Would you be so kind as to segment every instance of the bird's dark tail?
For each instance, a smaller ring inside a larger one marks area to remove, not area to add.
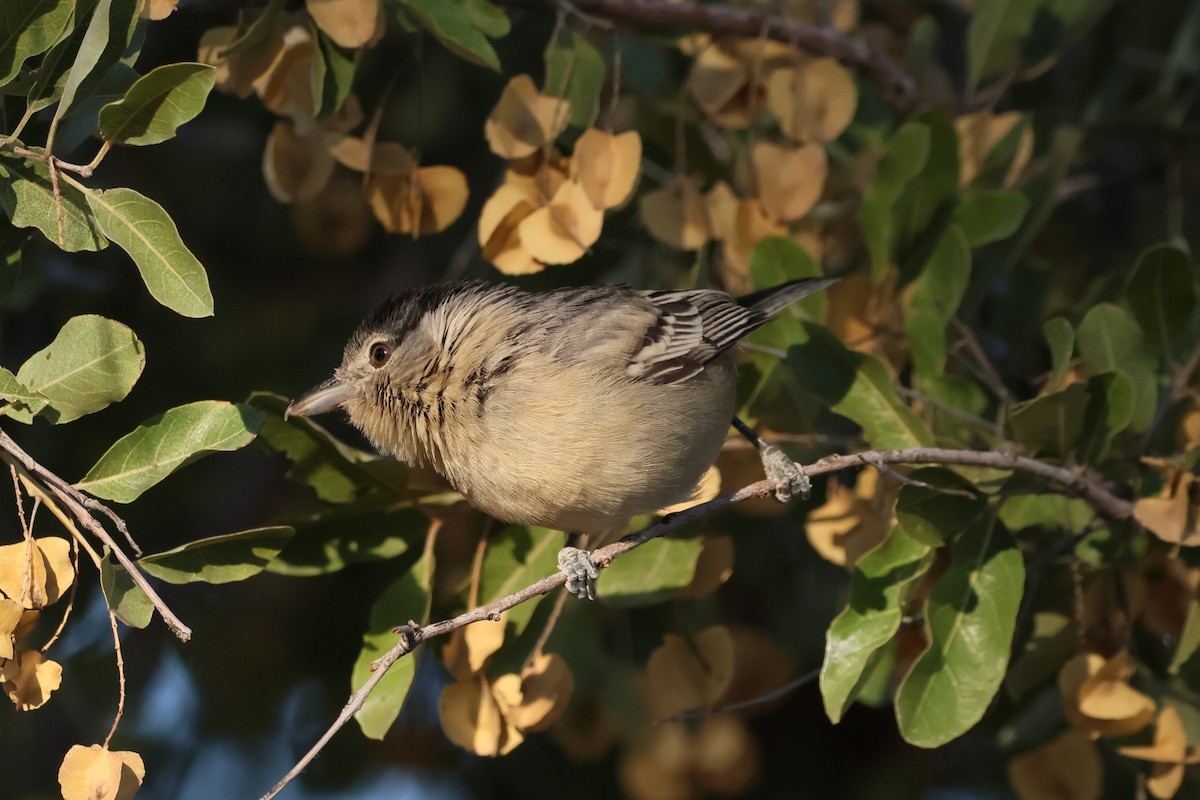
[[[818,292],[839,281],[839,278],[805,278],[792,281],[737,298],[738,304],[768,319],[772,318],[786,307],[808,295]]]

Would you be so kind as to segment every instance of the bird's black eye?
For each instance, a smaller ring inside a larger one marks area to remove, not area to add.
[[[387,344],[382,342],[377,342],[371,346],[369,353],[370,362],[373,367],[379,368],[385,365],[390,358],[393,349]]]

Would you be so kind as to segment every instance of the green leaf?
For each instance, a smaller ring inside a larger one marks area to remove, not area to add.
[[[72,0],[4,0],[0,5],[0,86],[6,85],[16,76],[26,59],[45,52],[55,43],[71,18],[74,7]]]
[[[67,252],[98,251],[107,246],[108,242],[102,234],[83,193],[63,180],[59,182],[61,204],[63,241],[59,242],[58,231],[58,219],[52,185],[46,165],[36,162],[0,157],[0,205],[15,227],[22,228],[36,228],[48,240]]]
[[[978,0],[974,5],[974,15],[967,33],[967,58],[969,87],[977,87],[981,81],[1002,71],[1019,65],[1022,40],[1030,33],[1036,13],[1045,0]]]
[[[1189,604],[1185,623],[1177,644],[1175,653],[1168,668],[1170,674],[1177,675],[1182,667],[1200,647],[1200,599],[1193,597]]]
[[[1034,454],[1041,454],[1057,458],[1064,458],[1072,452],[1083,430],[1085,413],[1089,400],[1089,391],[1083,384],[1071,384],[1063,389],[1014,405],[1010,411],[1009,422],[1017,439]]]
[[[917,469],[911,474],[911,478],[937,488],[914,485],[903,486],[898,497],[895,512],[897,520],[909,536],[931,547],[940,547],[978,519],[988,507],[981,497],[967,497],[961,494],[949,494],[938,489],[975,493],[972,483],[962,476],[948,469],[937,467]]]
[[[409,551],[413,542],[424,536],[430,525],[428,517],[410,506],[397,508],[366,508],[350,507],[323,514],[315,519],[293,523],[297,533],[282,553],[267,566],[269,572],[294,576],[310,576],[333,573],[355,563],[371,563],[393,559]]]
[[[180,239],[176,226],[161,206],[132,189],[115,188],[102,191],[89,191],[86,196],[101,231],[125,250],[135,262],[150,293],[157,301],[185,317],[204,317],[213,315],[213,300],[204,268]]]
[[[480,0],[399,0],[446,48],[464,59],[500,72],[500,61],[486,34],[476,23],[477,18],[491,30],[499,29],[494,15],[483,9]]]
[[[1135,392],[1135,404],[1132,425],[1135,430],[1144,430],[1153,419],[1158,402],[1157,361],[1145,348],[1145,337],[1142,329],[1131,313],[1115,305],[1104,303],[1091,307],[1076,330],[1077,348],[1087,374],[1094,375],[1117,370],[1123,371],[1132,379]]]
[[[703,542],[701,538],[683,539],[656,538],[614,561],[602,574],[596,585],[598,598],[609,604],[626,607],[653,605],[670,599],[677,591],[687,587],[694,578],[697,561],[703,548]]]
[[[563,29],[557,38],[550,41],[545,52],[545,67],[544,92],[556,97],[562,97],[570,102],[570,124],[582,128],[590,126],[599,113],[598,103],[607,69],[603,58],[597,49],[578,31]]]
[[[1054,612],[1040,612],[1033,615],[1033,628],[1021,653],[1014,656],[1004,682],[1006,693],[1015,700],[1019,700],[1041,685],[1047,683],[1059,673],[1063,664],[1075,654],[1079,639],[1079,632],[1066,615]]]
[[[156,578],[174,584],[201,582],[212,584],[221,584],[241,581],[261,573],[289,542],[296,531],[290,526],[269,526],[234,533],[215,536],[194,541],[173,549],[141,558],[138,562],[144,571]]]
[[[117,618],[131,627],[142,629],[148,626],[153,616],[154,608],[144,591],[135,584],[127,571],[119,564],[113,562],[109,555],[105,555],[101,562],[100,576],[102,589],[109,607]]]
[[[99,113],[99,131],[103,138],[116,144],[133,145],[150,145],[162,142],[174,137],[179,126],[191,120],[200,113],[215,82],[215,68],[207,64],[193,63],[175,63],[161,66],[138,78],[121,100],[104,106]]]
[[[963,231],[971,247],[975,248],[1008,238],[1018,230],[1030,206],[1029,199],[1019,192],[1004,190],[979,190],[970,193],[955,209],[953,220]]]
[[[893,208],[904,187],[921,172],[929,156],[931,143],[930,127],[922,122],[910,121],[900,128],[889,140],[876,168],[875,174],[865,192],[859,214],[859,218],[871,258],[871,272],[873,280],[880,281],[893,261],[892,254],[894,234]]]
[[[352,692],[363,686],[372,674],[369,666],[397,643],[397,635],[392,629],[411,620],[423,625],[428,619],[431,601],[432,574],[434,567],[433,554],[428,552],[408,571],[386,589],[372,606],[362,648],[355,662],[351,677]],[[376,686],[355,715],[364,735],[376,740],[382,740],[404,707],[424,648],[420,648],[396,662]]]
[[[478,595],[479,604],[484,605],[519,590],[540,579],[557,571],[557,554],[563,543],[563,534],[548,529],[519,526],[509,526],[490,538],[485,552]],[[508,611],[508,621],[513,627],[513,635],[521,635],[541,598],[514,607]]]
[[[339,111],[350,93],[354,81],[359,50],[341,48],[312,22],[310,28],[315,44],[311,73],[311,89],[315,119],[326,119]]]
[[[1095,516],[1095,512],[1084,500],[1049,494],[1023,494],[1006,498],[1000,508],[1000,518],[1011,530],[1019,531],[1025,528],[1036,527],[1074,531],[1082,530]],[[1004,487],[1004,491],[1028,491],[1033,488],[1025,481],[1018,483],[1015,479]]]
[[[30,111],[39,111],[57,102],[63,92],[72,62],[78,52],[86,31],[94,3],[81,2],[76,4],[70,24],[65,26],[54,45],[42,57],[33,85],[28,94]]]
[[[765,289],[798,279],[823,276],[820,266],[800,245],[787,238],[771,236],[760,240],[752,251],[749,268],[751,278],[755,289]],[[805,312],[808,317],[815,320],[823,318],[828,295],[823,291],[811,295],[794,304]],[[797,341],[798,336],[785,339],[784,347]],[[783,320],[795,318],[791,313],[784,313],[778,318]],[[788,325],[774,330],[789,330]]]
[[[242,52],[249,50],[269,35],[276,26],[283,21],[287,0],[268,0],[266,7],[247,25],[241,27],[241,34],[234,39],[220,52],[219,57],[225,59]]]
[[[8,405],[0,406],[0,414],[8,414],[10,410],[15,411],[20,410],[32,417],[37,415],[50,401],[40,393],[29,388],[22,383],[7,369],[0,367],[0,399]]]
[[[117,63],[108,71],[89,96],[76,104],[59,122],[55,138],[55,148],[61,152],[67,152],[83,143],[97,131],[100,113],[105,105],[121,100],[140,76],[130,67],[122,63]]]
[[[1078,452],[1080,462],[1097,464],[1107,456],[1112,439],[1131,424],[1134,410],[1135,392],[1132,381],[1124,371],[1117,370],[1092,376],[1088,382],[1089,401],[1084,420]]]
[[[174,408],[147,421],[112,445],[76,487],[97,497],[123,503],[132,501],[180,467],[212,452],[238,450],[253,440],[266,415],[247,406],[220,401],[199,401]]]
[[[1056,389],[1061,385],[1067,374],[1074,351],[1075,339],[1075,333],[1069,322],[1061,317],[1055,317],[1044,323],[1042,329],[1050,351],[1052,367],[1050,376],[1046,383],[1046,388],[1051,391]]]
[[[1178,336],[1186,331],[1197,307],[1197,299],[1191,259],[1183,250],[1172,245],[1163,244],[1152,247],[1141,255],[1126,290],[1126,299],[1141,328],[1148,333],[1160,353],[1170,357],[1174,352],[1173,344]]]
[[[344,444],[311,419],[294,417],[285,421],[282,417],[289,400],[278,395],[256,391],[247,401],[249,405],[268,414],[259,433],[258,442],[270,450],[284,454],[293,464],[287,476],[297,482],[312,487],[321,500],[332,503],[350,503],[372,489],[384,488],[400,494],[404,488],[404,481],[394,479],[386,483],[379,472],[371,469],[372,465],[382,463],[396,466],[395,476],[403,476],[404,468],[392,459],[386,459]]]
[[[895,217],[898,228],[897,242],[902,258],[901,271],[907,275],[913,261],[920,263],[925,252],[941,235],[940,230],[949,218],[957,201],[959,190],[959,154],[958,135],[953,125],[943,113],[932,112],[921,117],[929,132],[929,147],[928,154],[918,174],[904,185],[895,205]]]
[[[65,81],[54,118],[58,120],[77,103],[87,98],[113,66],[120,61],[133,36],[142,3],[138,0],[99,0],[89,22]]]
[[[886,365],[876,357],[848,349],[827,330],[817,324],[805,322],[803,326],[809,338],[807,342],[789,348],[786,365],[803,385],[806,391],[824,400],[832,410],[860,424],[869,445],[881,449],[933,446],[933,436],[927,425],[896,394],[894,381]]]
[[[946,359],[945,329],[958,309],[969,280],[971,268],[971,250],[965,235],[957,225],[949,225],[938,240],[916,282],[906,322],[915,368],[924,376],[940,375],[944,370]]]
[[[40,413],[53,424],[61,424],[100,410],[124,398],[135,384],[145,365],[144,347],[132,330],[120,323],[95,315],[85,315],[68,319],[50,345],[31,356],[20,368],[16,377],[21,383],[45,396],[50,403]],[[29,421],[33,415],[10,411],[9,415],[20,421]]]
[[[819,683],[826,713],[832,722],[837,723],[857,696],[881,649],[893,639],[902,622],[904,595],[927,571],[932,561],[930,547],[907,534],[902,526],[896,526],[882,543],[859,559],[852,578],[848,605],[833,621],[827,631],[825,657],[821,670]]]
[[[917,658],[897,689],[895,701],[897,721],[904,740],[921,747],[938,747],[958,737],[980,721],[1004,679],[1024,583],[1024,567],[1020,551],[1005,527],[995,518],[979,520],[960,536],[951,549],[951,568],[936,582],[924,611],[930,646]]]

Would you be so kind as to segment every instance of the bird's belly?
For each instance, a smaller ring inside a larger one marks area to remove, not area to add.
[[[586,391],[605,384],[587,376],[574,381],[569,373],[552,386],[510,381],[508,391],[488,401],[484,438],[446,455],[446,477],[479,509],[503,521],[588,533],[610,530],[631,518],[686,499],[707,467],[714,461],[725,438],[734,409],[734,371],[731,356],[712,363],[702,373],[678,384],[651,387],[623,382],[610,383],[600,397]]]

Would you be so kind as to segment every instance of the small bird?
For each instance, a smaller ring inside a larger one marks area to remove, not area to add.
[[[626,525],[631,518],[686,500],[721,449],[731,423],[755,443],[781,502],[809,489],[800,467],[734,417],[736,370],[733,345],[795,301],[829,286],[837,279],[801,279],[739,298],[714,290],[640,291],[621,286],[570,287],[537,294],[479,281],[426,287],[398,294],[379,305],[351,336],[333,377],[290,403],[285,415],[310,416],[341,408],[379,451],[412,465],[430,467],[448,480],[472,506],[502,521],[553,528],[569,534],[557,560],[572,595],[594,599],[598,568],[580,544]]]

